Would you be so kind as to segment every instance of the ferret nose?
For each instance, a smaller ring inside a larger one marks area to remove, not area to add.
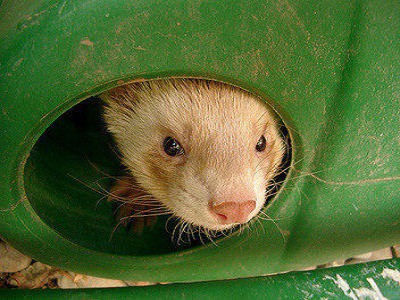
[[[248,218],[251,212],[255,209],[256,205],[256,201],[250,200],[252,201],[238,202],[224,202],[220,204],[214,205],[210,202],[210,210],[215,213],[218,217],[218,221],[223,224],[240,223],[244,223],[248,221]]]

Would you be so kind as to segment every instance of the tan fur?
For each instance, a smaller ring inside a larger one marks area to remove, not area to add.
[[[219,230],[233,225],[220,225],[209,211],[208,202],[212,199],[222,202],[231,197],[248,197],[254,195],[257,205],[251,217],[257,214],[265,202],[265,191],[269,181],[274,177],[282,159],[284,148],[276,123],[266,104],[250,94],[240,89],[220,82],[192,79],[169,79],[130,84],[116,88],[101,95],[106,104],[104,117],[123,157],[123,162],[141,186],[178,216],[187,222],[210,229]],[[178,157],[170,157],[163,151],[163,141],[168,135],[178,140],[185,150],[185,154]],[[255,148],[258,140],[263,133],[267,140],[267,150],[258,153]]]

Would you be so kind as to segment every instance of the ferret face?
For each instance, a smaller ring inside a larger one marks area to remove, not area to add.
[[[105,111],[105,119],[109,129],[113,134],[123,157],[123,161],[137,181],[146,191],[167,207],[177,216],[189,223],[213,230],[222,230],[248,221],[256,215],[264,205],[268,183],[275,176],[284,152],[283,143],[273,118],[264,103],[248,93],[237,88],[221,83],[203,80],[183,79],[156,80],[138,84],[132,84],[120,87],[101,95],[107,104]]]

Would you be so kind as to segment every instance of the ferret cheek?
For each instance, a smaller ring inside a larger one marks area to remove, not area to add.
[[[164,164],[169,167],[176,167],[181,166],[185,164],[187,160],[187,158],[185,155],[185,154],[177,156],[171,156],[167,155],[164,151],[160,150],[157,154],[160,160]]]

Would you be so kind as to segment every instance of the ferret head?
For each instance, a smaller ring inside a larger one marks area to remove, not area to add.
[[[284,148],[282,140],[273,117],[264,103],[250,94],[238,88],[225,84],[212,81],[188,79],[173,79],[169,80],[156,80],[119,87],[103,94],[102,98],[106,101],[105,119],[109,129],[114,135],[125,164],[140,185],[150,194],[167,207],[177,216],[189,223],[213,230],[223,230],[238,224],[246,223],[258,213],[265,203],[267,186],[270,180],[275,176],[283,156]]]

